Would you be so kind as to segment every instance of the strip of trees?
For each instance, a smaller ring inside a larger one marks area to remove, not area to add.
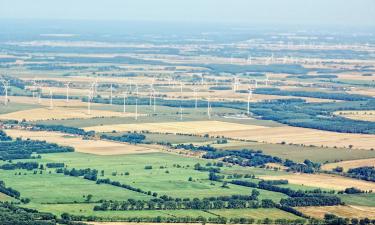
[[[109,135],[105,134],[101,135],[101,138],[104,139],[121,142],[126,142],[134,144],[142,143],[145,140],[146,136],[142,134],[134,132],[128,132],[128,133],[118,136],[113,135]]]

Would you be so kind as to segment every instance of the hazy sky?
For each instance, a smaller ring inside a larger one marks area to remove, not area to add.
[[[305,25],[303,24],[326,25],[375,26],[375,0],[0,0],[0,19],[10,18],[61,19],[109,20],[145,21],[192,22],[224,22],[250,24],[258,24],[262,23],[278,25],[282,24]]]

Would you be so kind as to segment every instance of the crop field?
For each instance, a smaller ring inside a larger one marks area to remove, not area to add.
[[[375,208],[373,207],[357,206],[352,206],[348,205],[350,206],[336,206],[314,207],[303,207],[297,208],[307,215],[317,218],[323,218],[326,213],[330,213],[341,217],[350,218],[371,218],[371,219],[375,218]]]
[[[49,108],[40,108],[27,110],[23,110],[6,114],[0,115],[0,119],[7,120],[15,120],[22,121],[20,120],[30,121],[53,120],[78,119],[93,118],[99,117],[101,118],[112,117],[134,117],[134,113],[124,113],[102,110],[90,110],[90,114],[87,109],[81,108],[71,108],[55,107],[51,109]]]
[[[344,161],[335,163],[331,163],[323,165],[322,169],[327,170],[331,170],[337,167],[342,167],[344,171],[346,171],[351,168],[363,167],[365,166],[374,167],[375,165],[375,158],[369,158],[371,159],[366,159],[354,160]]]
[[[220,132],[244,130],[248,131],[249,130],[263,128],[260,126],[243,125],[238,123],[232,123],[217,121],[193,121],[189,122],[174,122],[156,123],[124,124],[105,126],[86,127],[85,130],[89,131],[92,130],[96,132],[110,132],[114,130],[121,132],[128,131],[146,131],[168,133],[174,133],[197,134],[202,134],[214,132]]]
[[[341,111],[335,112],[336,115],[344,117],[355,120],[359,120],[375,122],[375,110],[370,110],[368,111]]]
[[[109,155],[128,154],[145,153],[156,152],[163,147],[158,147],[139,145],[134,145],[123,143],[113,142],[101,140],[86,140],[80,137],[56,132],[37,131],[17,130],[6,130],[7,134],[15,138],[19,137],[32,139],[33,140],[40,140],[49,142],[53,143],[57,143],[64,146],[69,146],[74,147],[77,152],[87,153],[101,155]]]
[[[375,183],[373,182],[364,181],[350,178],[343,177],[335,175],[317,174],[289,174],[291,175],[271,176],[262,176],[262,178],[267,180],[284,179],[289,181],[290,183],[295,184],[310,186],[338,190],[344,190],[345,188],[356,187],[362,190],[373,191],[375,190]]]
[[[274,128],[263,128],[247,130],[231,131],[219,131],[209,133],[212,135],[218,135],[243,140],[251,140],[269,143],[280,143],[284,142],[288,144],[298,144],[318,146],[339,147],[344,147],[348,148],[350,146],[355,149],[366,149],[371,150],[374,146],[374,135],[340,133],[316,130],[312,129],[293,127],[276,127]]]

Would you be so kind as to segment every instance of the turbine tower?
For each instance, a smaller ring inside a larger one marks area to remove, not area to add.
[[[210,103],[210,99],[208,96],[207,101],[207,113],[208,119],[211,119],[211,111],[210,113],[211,109]]]
[[[66,85],[66,101],[68,104],[69,100],[69,88],[70,82],[68,82],[64,85]]]
[[[4,88],[4,105],[7,105],[8,103],[8,95],[9,81],[5,80],[1,80],[1,82]]]
[[[250,87],[249,88],[248,96],[247,103],[247,114],[250,115],[250,101],[252,97],[252,91]]]
[[[197,88],[192,88],[193,92],[194,90],[195,102],[195,109],[197,109],[197,104],[198,106],[197,102],[198,103]]]
[[[153,108],[154,114],[156,111],[156,92],[154,88],[153,90]]]
[[[135,120],[139,119],[138,118],[138,86],[139,85],[135,84],[136,97],[135,102]]]
[[[112,105],[113,101],[113,86],[111,82],[110,87],[110,105]]]
[[[252,65],[252,58],[250,54],[247,59],[247,64]]]
[[[53,107],[53,94],[52,89],[49,90],[50,100],[50,107],[49,107],[52,111]]]
[[[88,115],[91,115],[91,101],[93,94],[93,89],[90,89],[88,93],[88,99],[87,103],[88,103],[87,107],[89,108],[87,108],[88,112],[87,110]]]
[[[127,94],[125,91],[123,94],[123,112],[125,115],[126,111],[126,102]]]

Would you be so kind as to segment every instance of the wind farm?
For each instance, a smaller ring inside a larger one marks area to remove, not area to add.
[[[33,224],[154,225],[172,223],[183,225],[192,224],[268,224],[342,225],[373,224],[375,220],[375,118],[375,43],[373,30],[304,27],[299,29],[288,26],[250,26],[250,22],[234,26],[226,24],[221,25],[172,23],[127,22],[101,21],[83,21],[72,23],[63,21],[33,22],[26,26],[19,23],[11,23],[0,32],[0,224]]]

